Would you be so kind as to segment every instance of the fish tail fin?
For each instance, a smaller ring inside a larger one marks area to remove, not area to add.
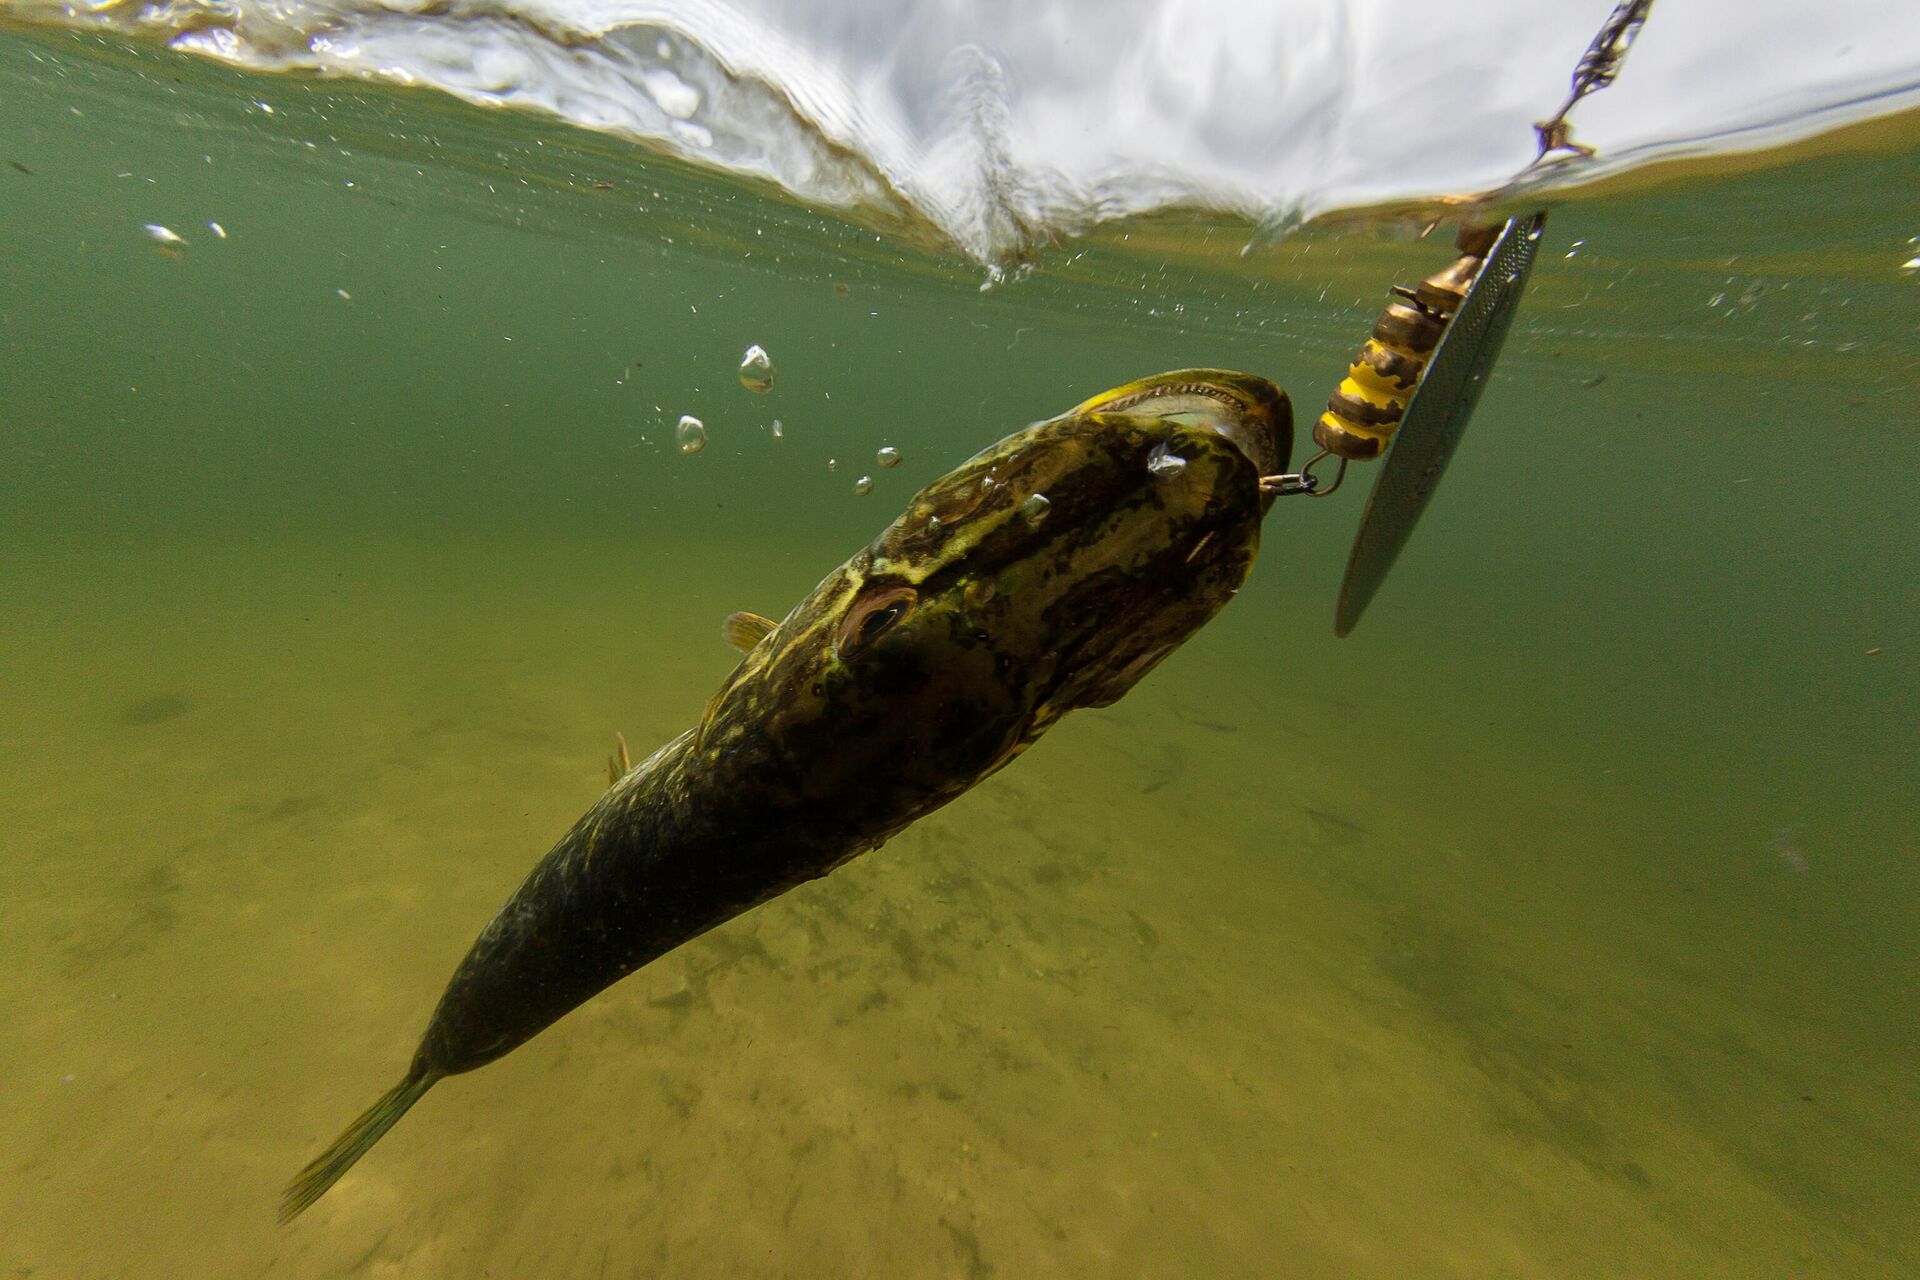
[[[278,1217],[283,1225],[311,1206],[379,1140],[441,1076],[437,1072],[415,1070],[411,1072],[364,1113],[318,1157],[306,1166],[282,1192]]]

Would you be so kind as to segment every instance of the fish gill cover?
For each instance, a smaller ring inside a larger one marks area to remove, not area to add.
[[[1467,6],[1400,0],[842,0],[200,0],[76,5],[45,0],[0,0],[14,15],[160,37],[176,47],[256,70],[315,73],[429,86],[472,102],[525,109],[634,140],[707,166],[773,181],[804,201],[897,223],[904,215],[981,261],[1007,261],[1033,245],[1112,219],[1177,206],[1232,213],[1271,230],[1329,212],[1496,188],[1533,157],[1533,125],[1563,97],[1569,72],[1610,7],[1606,0],[1482,0]],[[1578,138],[1600,149],[1605,171],[1679,155],[1760,148],[1920,102],[1920,6],[1909,0],[1845,0],[1814,11],[1794,0],[1690,0],[1657,8],[1636,48],[1631,77],[1579,111]]]

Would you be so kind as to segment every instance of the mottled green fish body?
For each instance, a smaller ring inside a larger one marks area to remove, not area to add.
[[[510,1051],[613,982],[715,926],[868,850],[1006,764],[1070,709],[1111,704],[1223,606],[1247,577],[1267,505],[1259,478],[1285,467],[1292,425],[1286,397],[1262,379],[1199,369],[1132,384],[1003,440],[928,487],[873,542],[834,572],[755,644],[709,703],[700,722],[621,777],[537,865],[471,947],[442,995],[406,1077],[297,1178],[282,1197],[283,1221],[310,1205],[438,1079],[477,1068]]]

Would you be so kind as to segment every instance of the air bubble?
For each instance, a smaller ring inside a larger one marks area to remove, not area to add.
[[[879,449],[876,456],[878,464],[884,468],[890,468],[897,467],[903,460],[903,456],[900,450],[890,445]]]
[[[854,483],[853,490],[856,495],[865,495],[870,493],[875,485],[871,476],[863,475]]]
[[[826,463],[826,468],[830,473],[837,470],[838,462],[837,458],[830,457]]]
[[[1186,459],[1169,451],[1165,445],[1160,445],[1153,450],[1148,459],[1147,466],[1150,473],[1162,479],[1169,479],[1182,473],[1188,464]]]
[[[142,224],[143,230],[162,252],[175,255],[180,253],[189,245],[186,240],[168,227],[158,224]]]
[[[701,97],[699,90],[688,84],[670,70],[663,68],[641,70],[639,77],[642,88],[660,109],[675,122],[691,121],[700,107]]]
[[[1020,516],[1031,524],[1037,524],[1045,518],[1051,507],[1051,502],[1044,494],[1034,493],[1023,501],[1019,509]]]
[[[771,389],[775,374],[774,366],[767,352],[756,343],[746,350],[739,367],[739,378],[742,386],[752,392],[763,393]]]
[[[675,435],[679,450],[684,454],[691,454],[699,452],[705,448],[708,442],[708,434],[701,420],[691,415],[683,415],[676,426]]]

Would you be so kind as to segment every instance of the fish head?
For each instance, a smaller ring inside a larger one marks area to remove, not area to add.
[[[1128,385],[1007,437],[926,487],[872,543],[833,573],[748,655],[710,708],[701,739],[723,750],[757,746],[776,755],[812,799],[872,806],[905,822],[964,790],[1011,759],[1069,710],[1113,703],[1219,610],[1244,582],[1256,554],[1267,498],[1259,479],[1284,469],[1291,442],[1291,407],[1278,387],[1247,375],[1196,369]]]

